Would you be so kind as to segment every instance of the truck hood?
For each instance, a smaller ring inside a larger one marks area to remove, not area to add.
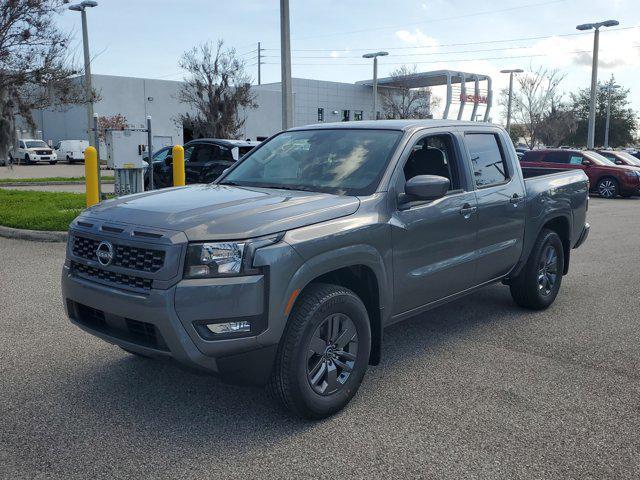
[[[118,224],[130,224],[158,229],[184,232],[190,241],[231,240],[252,238],[288,230],[349,215],[357,211],[360,202],[357,197],[311,192],[219,185],[211,184],[172,188],[132,195],[106,201],[85,210],[78,219],[85,217]]]

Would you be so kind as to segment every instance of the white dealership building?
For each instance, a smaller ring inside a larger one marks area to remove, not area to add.
[[[189,111],[189,106],[179,102],[177,95],[183,83],[178,81],[102,75],[92,75],[92,83],[100,98],[94,105],[94,112],[101,116],[123,115],[131,127],[143,127],[147,116],[151,116],[155,150],[166,145],[181,144],[191,139],[191,133],[183,127],[179,119],[180,115]],[[314,123],[372,119],[373,91],[371,80],[349,83],[292,78],[293,102],[293,126],[301,126]],[[487,118],[491,101],[491,82],[487,76],[459,72],[440,71],[415,74],[407,77],[411,88],[446,86],[446,115],[451,104],[459,104],[458,118],[462,118],[465,103],[472,102],[471,118]],[[244,128],[239,137],[243,139],[261,140],[281,130],[281,84],[279,82],[252,86],[256,99],[257,108],[241,110],[240,114],[245,120]],[[86,108],[82,105],[56,110],[37,110],[34,115],[41,138],[54,144],[61,140],[86,139]],[[379,90],[398,88],[397,78],[381,78],[379,82]],[[487,89],[479,89],[480,81],[487,81]],[[478,104],[485,104],[481,107],[483,115],[477,114]]]

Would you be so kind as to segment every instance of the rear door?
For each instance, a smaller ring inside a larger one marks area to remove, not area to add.
[[[481,284],[506,275],[518,261],[523,247],[525,216],[525,193],[523,181],[516,170],[515,159],[506,156],[511,154],[507,147],[507,138],[499,130],[487,131],[466,131],[464,136],[473,177],[478,209],[478,231],[476,251],[477,265],[475,284]]]
[[[417,175],[436,175],[448,177],[451,183],[449,191],[445,197],[432,201],[414,202],[397,205],[392,216],[393,265],[394,279],[394,315],[408,313],[425,305],[467,289],[473,285],[475,272],[474,254],[477,226],[476,199],[469,177],[462,165],[462,151],[458,138],[449,131],[440,133],[429,129],[429,134],[418,137],[404,153],[394,180],[395,189],[399,192],[404,192],[405,181]]]

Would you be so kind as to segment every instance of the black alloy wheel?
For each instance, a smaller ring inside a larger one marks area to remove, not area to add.
[[[320,395],[329,395],[335,393],[344,386],[354,368],[357,357],[358,341],[358,336],[356,328],[351,319],[343,313],[336,313],[325,318],[317,328],[309,343],[307,365],[307,377],[313,390]]]
[[[541,255],[538,267],[538,287],[541,294],[547,296],[552,292],[556,283],[558,276],[558,261],[559,263],[558,255],[553,244],[547,244],[544,249],[543,254]]]

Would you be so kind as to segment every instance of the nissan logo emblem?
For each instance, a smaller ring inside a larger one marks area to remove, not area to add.
[[[113,247],[111,243],[107,241],[101,241],[96,250],[96,256],[99,262],[102,266],[106,266],[110,265],[112,261],[114,256],[114,252]]]

